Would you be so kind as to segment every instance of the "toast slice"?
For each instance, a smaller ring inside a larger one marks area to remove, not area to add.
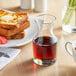
[[[9,12],[2,10],[0,10],[0,17],[5,15],[9,14]]]
[[[21,39],[25,37],[25,32],[21,32],[17,34],[12,36],[6,36],[4,37],[8,40],[15,39]]]
[[[0,35],[7,36],[12,36],[23,31],[29,27],[30,27],[30,22],[28,21],[24,22],[23,22],[19,28],[11,29],[12,30],[1,28],[0,29]]]
[[[10,13],[3,10],[0,10],[0,27],[3,28],[8,29],[12,29],[19,28],[23,23],[24,22],[28,19],[27,13]]]

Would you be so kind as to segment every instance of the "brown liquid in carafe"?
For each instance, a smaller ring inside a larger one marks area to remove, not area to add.
[[[34,53],[34,57],[38,59],[42,60],[46,59],[44,60],[48,59],[51,59],[56,58],[56,49],[57,41],[55,37],[43,36],[41,37],[39,37],[33,41],[33,45]]]

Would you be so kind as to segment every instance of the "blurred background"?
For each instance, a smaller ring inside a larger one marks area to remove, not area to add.
[[[61,25],[60,21],[61,23],[60,19],[61,21],[61,13],[64,6],[66,2],[66,0],[47,0],[48,2],[47,1],[48,5],[48,10],[47,8],[48,13],[49,13],[56,16],[57,18],[57,25]],[[35,13],[33,14],[39,14],[37,13],[38,12],[34,13],[34,11],[26,10],[21,9],[20,6],[20,0],[0,0],[0,8],[3,9],[8,9],[12,11],[19,12],[27,12],[32,14]]]

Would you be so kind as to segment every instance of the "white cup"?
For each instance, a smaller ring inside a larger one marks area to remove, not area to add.
[[[70,42],[66,42],[65,47],[65,48],[69,55],[71,55],[74,59],[76,63],[76,41],[68,41]],[[70,50],[70,47],[69,49],[68,44],[71,44],[72,46],[72,50]]]
[[[47,11],[47,0],[34,0],[34,10],[38,12],[43,12]]]
[[[29,9],[33,8],[33,0],[20,0],[20,5],[21,3],[20,7],[23,9]]]

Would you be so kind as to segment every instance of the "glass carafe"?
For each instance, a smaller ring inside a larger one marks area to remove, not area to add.
[[[43,26],[42,30],[40,30],[34,38],[33,41],[33,48],[34,58],[33,59],[36,64],[41,65],[49,65],[53,64],[56,60],[56,51],[57,39],[53,32],[53,26],[56,19],[56,17],[48,14],[43,14],[36,17],[42,20],[43,20],[43,24],[41,25]]]
[[[62,14],[62,28],[64,31],[69,33],[76,32],[76,0],[68,0],[65,6],[64,7]]]

